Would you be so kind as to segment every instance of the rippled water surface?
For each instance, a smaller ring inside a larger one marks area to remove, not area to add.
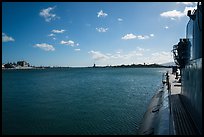
[[[112,135],[117,134],[125,134],[129,135],[133,134],[137,134],[143,115],[150,100],[161,84],[162,73],[166,72],[168,69],[160,68],[68,68],[64,69],[55,69],[33,70],[2,70],[2,123],[3,134],[84,134],[108,134]]]

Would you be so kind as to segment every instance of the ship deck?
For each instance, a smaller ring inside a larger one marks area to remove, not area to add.
[[[169,79],[170,87],[170,112],[172,117],[173,131],[175,135],[197,135],[199,134],[197,129],[190,115],[187,110],[183,104],[181,96],[182,96],[181,91],[181,84],[180,82],[179,84],[177,79],[175,79],[175,75],[171,74],[169,74]]]

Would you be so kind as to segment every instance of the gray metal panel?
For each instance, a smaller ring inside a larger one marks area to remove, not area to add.
[[[202,58],[196,60],[190,61],[190,64],[185,67],[186,68],[182,70],[182,76],[183,74],[182,81],[182,87],[181,89],[182,99],[185,104],[186,108],[189,112],[199,129],[201,132],[202,130]]]

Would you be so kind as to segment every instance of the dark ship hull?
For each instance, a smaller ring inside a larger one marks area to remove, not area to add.
[[[181,95],[183,102],[187,105],[185,105],[191,116],[197,125],[200,130],[201,133],[202,129],[202,7],[200,4],[196,12],[192,15],[196,19],[190,19],[190,20],[187,25],[186,32],[186,38],[189,39],[190,43],[190,54],[189,59],[187,63],[183,69],[181,69],[181,81],[182,85],[181,90],[182,97]]]
[[[177,66],[172,67],[172,74],[167,72],[162,81],[163,85],[152,99],[148,108],[143,118],[143,121],[139,130],[139,134],[144,135],[200,135],[203,133],[202,128],[202,6],[201,2],[197,4],[197,9],[192,13],[188,10],[188,15],[190,18],[186,28],[186,38],[180,40],[178,44],[173,46],[173,50],[172,51],[174,55],[174,59]],[[177,70],[181,73],[179,75]]]

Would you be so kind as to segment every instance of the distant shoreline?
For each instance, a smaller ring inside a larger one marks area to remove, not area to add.
[[[30,70],[39,69],[37,70],[42,69],[57,69],[72,68],[170,68],[173,66],[164,66],[156,64],[154,65],[127,65],[111,66],[99,66],[89,67],[91,66],[85,67],[27,67],[11,68],[2,68],[2,70]]]

